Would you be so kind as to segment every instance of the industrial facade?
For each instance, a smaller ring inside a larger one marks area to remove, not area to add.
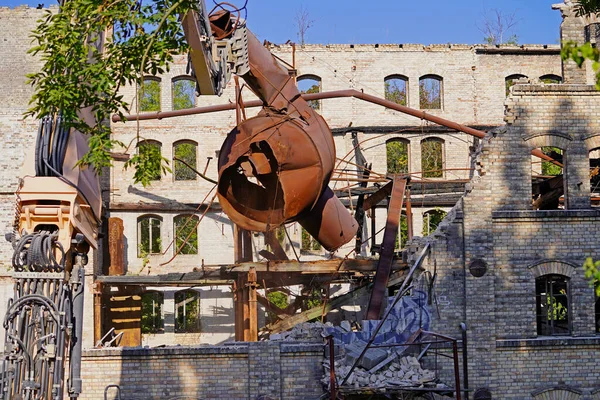
[[[600,258],[596,230],[600,217],[590,198],[590,156],[600,145],[595,115],[600,107],[600,96],[593,87],[591,70],[561,63],[559,45],[500,46],[376,44],[372,45],[269,45],[272,52],[293,66],[299,83],[305,80],[322,91],[353,89],[388,98],[390,85],[397,88],[405,105],[489,132],[482,140],[374,105],[347,98],[322,100],[315,106],[333,130],[338,159],[354,162],[355,137],[374,172],[388,173],[387,144],[399,141],[408,159],[402,167],[415,178],[462,183],[459,191],[439,196],[413,194],[413,227],[416,237],[429,232],[429,236],[408,242],[408,262],[428,243],[431,249],[424,268],[437,278],[432,288],[435,306],[433,329],[459,338],[459,322],[468,326],[470,388],[503,399],[595,399],[600,380],[595,368],[598,350],[596,297],[581,269],[586,257]],[[110,297],[135,297],[139,309],[142,296],[153,296],[154,312],[138,318],[154,318],[149,333],[125,327],[130,345],[217,344],[232,340],[234,333],[234,303],[230,286],[216,280],[198,288],[163,284],[130,286],[107,285],[99,303],[96,277],[115,273],[141,279],[234,264],[234,233],[232,224],[213,199],[213,184],[193,175],[178,175],[177,149],[187,149],[195,169],[216,181],[216,161],[221,144],[236,122],[235,112],[224,112],[142,122],[112,123],[114,138],[130,145],[124,153],[136,152],[131,144],[139,136],[144,143],[158,147],[173,169],[145,188],[133,183],[133,172],[124,168],[124,160],[118,159],[101,175],[108,228],[103,251],[89,267],[86,297],[86,347],[93,347],[94,325],[102,324],[101,334],[132,321],[94,319],[99,307],[110,308]],[[11,206],[26,152],[33,140],[38,124],[22,118],[31,92],[22,73],[34,71],[39,62],[24,54],[29,45],[27,34],[42,11],[22,7],[0,10],[1,52],[12,55],[0,61],[3,74],[0,83],[3,94],[0,121],[3,171],[0,222],[9,229],[14,213]],[[529,152],[546,146],[563,150],[563,193],[555,210],[534,210],[531,206],[536,176],[542,171]],[[147,78],[159,89],[159,111],[171,111],[185,86],[187,58],[181,56],[165,75]],[[330,253],[306,244],[299,224],[286,226],[291,244],[283,245],[291,259],[296,252],[303,261],[330,259]],[[557,5],[563,16],[562,38],[583,42],[585,22],[573,16],[568,5]],[[374,235],[380,244],[387,211],[375,209],[375,223],[367,216],[365,238]],[[201,96],[194,100],[197,107],[236,101],[232,83],[221,98]],[[439,152],[433,165],[443,166],[440,174],[425,171],[425,148]],[[188,224],[198,225],[187,246],[178,246],[177,235]],[[12,291],[9,271],[2,276],[0,312]],[[562,318],[546,318],[546,300],[564,306]],[[260,261],[265,238],[252,234],[253,258]],[[9,267],[12,250],[7,242],[0,245],[0,265]],[[437,228],[428,226],[430,213],[449,213]],[[434,101],[424,106],[423,87],[434,87]],[[190,327],[184,313],[189,311],[192,303],[198,325]],[[342,193],[349,184],[341,176],[331,186]],[[111,249],[111,228],[122,242],[121,249]],[[160,385],[160,373],[148,374],[146,385]],[[134,104],[138,97],[135,86],[122,91]],[[353,244],[344,246],[332,256],[342,258],[354,248]],[[235,359],[255,350],[222,351]],[[114,364],[126,356],[105,349]],[[372,241],[362,246],[362,256],[371,255]],[[269,389],[274,396],[293,398],[290,394]],[[341,167],[357,172],[352,165],[340,160]],[[247,90],[242,92],[245,100],[255,99]],[[182,377],[190,391],[189,377]],[[153,399],[161,396],[154,388]],[[96,394],[104,382],[97,382]]]

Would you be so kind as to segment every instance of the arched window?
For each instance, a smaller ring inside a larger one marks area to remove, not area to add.
[[[520,74],[512,74],[514,75],[507,76],[505,79],[505,86],[506,96],[508,96],[510,92],[510,88],[518,81],[522,79],[525,80],[527,79],[527,76]]]
[[[404,76],[400,75],[390,75],[384,79],[385,99],[394,102],[394,103],[406,106],[408,97],[408,78]]]
[[[600,207],[600,147],[589,151],[590,180],[590,185],[591,203],[592,207]]]
[[[164,297],[162,292],[154,291],[149,291],[142,294],[141,298],[142,304],[141,331],[144,334],[160,332],[164,330],[164,321],[162,312],[164,301]]]
[[[199,217],[195,215],[179,215],[174,218],[175,246],[175,251],[182,255],[198,254],[198,225]]]
[[[196,82],[188,77],[179,77],[173,79],[172,82],[173,110],[178,110],[187,109],[195,107],[196,103]]]
[[[183,290],[185,291],[180,291],[175,294],[175,333],[192,333],[201,331],[200,310],[200,302],[199,293],[193,290]]]
[[[551,74],[545,74],[547,75],[540,76],[539,80],[543,83],[548,84],[558,84],[562,83],[562,77],[557,75]]]
[[[569,335],[571,331],[570,324],[570,307],[569,278],[563,275],[552,274],[540,276],[536,280],[536,303],[537,331],[538,335],[544,335],[548,336],[559,335]]]
[[[321,78],[315,75],[302,75],[297,78],[297,83],[299,91],[304,94],[317,93],[321,93]],[[321,108],[321,104],[320,100],[310,100],[308,102],[309,106],[315,110],[319,111]]]
[[[409,171],[409,145],[408,141],[396,138],[386,141],[386,150],[387,172],[389,174],[407,174]]]
[[[536,210],[546,210],[559,209],[562,201],[564,207],[565,180],[563,178],[563,168],[559,165],[554,164],[550,161],[542,160],[536,157],[532,157],[532,208]],[[559,164],[563,164],[564,153],[563,150],[557,147],[538,147],[545,155],[549,156]]]
[[[161,179],[163,169],[162,162],[162,145],[160,142],[153,140],[145,140],[138,143],[138,149],[141,160],[146,166],[145,174],[149,174],[150,180],[157,181]]]
[[[159,216],[147,215],[139,217],[137,221],[138,233],[138,257],[143,258],[151,254],[161,254],[161,228],[162,220]]]
[[[187,141],[179,141],[173,144],[173,176],[176,181],[188,181],[197,179],[197,175],[191,168],[197,169],[197,146],[196,142],[185,140]]]
[[[161,82],[159,78],[153,77],[145,77],[143,81],[143,85],[138,86],[139,104],[139,108],[140,112],[147,112],[160,111],[161,107],[160,101],[161,99]]]
[[[441,109],[442,105],[443,89],[442,84],[443,80],[442,77],[435,75],[424,75],[419,80],[419,105],[420,109]]]
[[[424,237],[434,232],[447,214],[445,211],[436,209],[437,210],[432,210],[426,211],[423,215],[423,229],[422,233]]]
[[[440,178],[444,176],[444,140],[437,138],[428,138],[421,141],[421,164],[422,176],[425,178]]]

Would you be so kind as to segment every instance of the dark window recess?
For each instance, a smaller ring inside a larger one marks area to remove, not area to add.
[[[162,316],[163,300],[163,294],[155,291],[147,292],[142,295],[142,311],[141,330],[142,334],[157,333],[164,331],[164,321]]]
[[[200,309],[200,300],[198,292],[191,290],[186,290],[175,293],[175,309],[176,313],[175,326],[175,333],[197,333],[201,332]]]
[[[161,220],[155,217],[148,216],[150,217],[141,217],[138,221],[138,257],[143,258],[150,254],[159,254],[161,251]]]
[[[569,335],[571,331],[570,324],[569,278],[559,275],[546,275],[536,279],[536,301],[537,331],[538,335],[546,336]]]

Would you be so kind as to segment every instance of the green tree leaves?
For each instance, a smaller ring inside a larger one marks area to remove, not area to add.
[[[139,85],[145,75],[155,75],[165,72],[174,55],[186,51],[186,43],[178,16],[197,6],[191,0],[158,0],[143,3],[136,0],[121,0],[108,3],[100,0],[72,0],[62,4],[59,14],[47,11],[32,34],[35,43],[30,53],[39,56],[43,64],[38,72],[28,75],[29,81],[34,87],[34,92],[27,115],[38,118],[61,111],[72,127],[90,136],[89,143],[90,151],[80,160],[80,164],[94,166],[99,173],[101,168],[111,165],[110,151],[121,143],[111,138],[108,121],[112,114],[129,113],[129,105],[119,90],[125,85]],[[133,156],[128,165],[136,167],[135,182],[148,183],[147,174],[143,170],[151,159],[145,155]],[[97,123],[89,126],[79,114],[79,110],[89,107]]]

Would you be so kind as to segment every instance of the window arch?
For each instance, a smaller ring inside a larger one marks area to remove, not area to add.
[[[160,160],[160,163],[147,163],[154,167],[150,168],[147,168],[147,172],[150,176],[150,181],[157,181],[161,179],[162,171],[162,146],[161,142],[155,140],[147,139],[139,142],[137,146],[140,157],[144,159]]]
[[[510,88],[520,80],[529,78],[525,75],[519,74],[514,74],[507,76],[505,79],[505,92],[506,96],[508,96],[510,92]]]
[[[175,181],[191,181],[197,179],[197,175],[190,167],[197,170],[197,143],[190,140],[184,140],[173,143],[173,176]]]
[[[394,102],[394,103],[406,106],[408,103],[408,78],[402,75],[388,75],[384,80],[384,87],[385,99]]]
[[[190,76],[181,76],[172,79],[173,110],[179,110],[192,108],[196,106],[196,83]]]
[[[198,227],[199,217],[195,215],[179,215],[174,218],[175,246],[175,251],[182,255],[198,254]]]
[[[406,140],[398,138],[394,138],[386,141],[386,151],[387,173],[390,174],[407,174],[409,171],[409,142]]]
[[[562,77],[557,75],[551,74],[545,74],[547,75],[540,76],[539,79],[542,83],[549,84],[558,84],[562,83]]]
[[[304,94],[317,93],[321,93],[321,78],[316,75],[306,74],[298,77],[297,80],[297,85],[300,92]],[[317,111],[321,110],[321,100],[309,100],[308,103],[310,107]]]
[[[184,290],[175,293],[175,333],[192,333],[201,331],[200,310],[200,300],[199,293],[194,290]]]
[[[428,138],[421,141],[421,163],[422,177],[427,178],[440,178],[444,176],[444,164],[445,160],[444,155],[444,140],[439,138]]]
[[[575,400],[580,399],[583,393],[581,390],[571,387],[567,385],[559,385],[552,387],[547,387],[533,391],[531,395],[534,400],[560,400],[564,399]]]
[[[138,85],[139,107],[139,112],[146,112],[161,111],[161,82],[160,78],[155,77],[151,77],[144,77],[143,81],[143,85]]]
[[[152,254],[161,254],[161,232],[162,218],[154,215],[144,215],[137,218],[138,244],[138,257],[143,258]]]
[[[546,155],[558,162],[559,166],[550,161],[542,160],[536,157],[532,157],[531,177],[532,193],[532,208],[535,210],[547,210],[558,209],[565,206],[564,198],[566,182],[563,173],[563,167],[559,165],[564,163],[564,150],[558,147],[548,146],[537,148]]]
[[[535,281],[536,291],[536,308],[537,330],[538,335],[550,336],[567,335],[571,334],[570,299],[570,279],[568,276],[556,274],[548,274],[537,277]]]
[[[148,291],[143,293],[141,297],[142,306],[141,331],[144,334],[160,332],[164,330],[163,306],[164,302],[164,296],[162,292],[154,291]]]
[[[443,77],[436,75],[425,75],[419,78],[419,105],[420,109],[442,109],[443,85],[442,87]]]
[[[423,229],[422,233],[424,237],[434,232],[448,213],[444,211],[439,209],[433,209],[435,210],[430,210],[423,213]]]

